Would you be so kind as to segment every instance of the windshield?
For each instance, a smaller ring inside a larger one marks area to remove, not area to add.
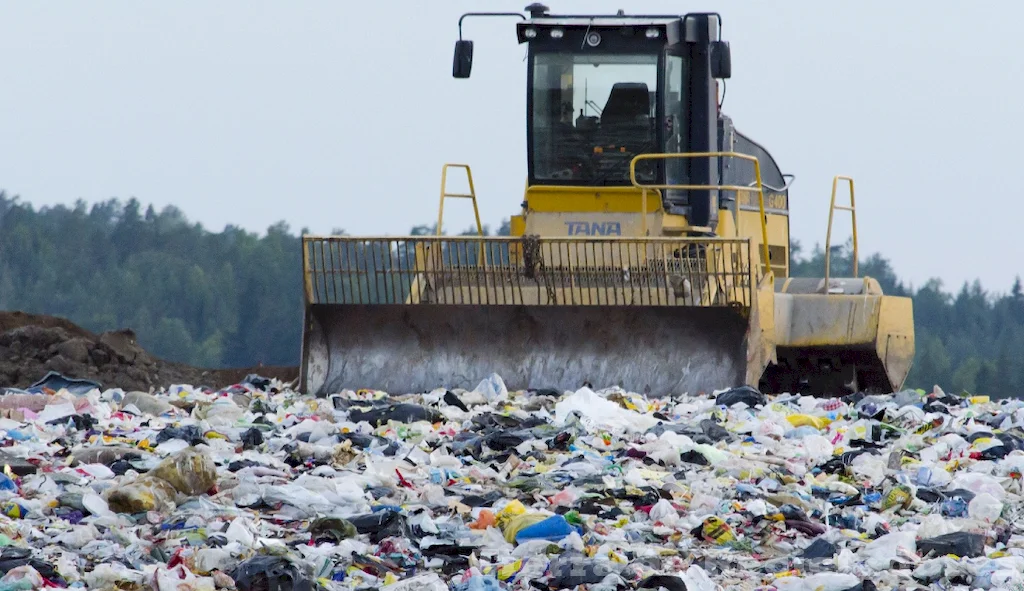
[[[535,54],[533,67],[532,152],[533,177],[539,181],[558,181],[589,185],[629,185],[629,162],[638,153],[657,152],[655,127],[658,84],[658,55],[639,55],[559,52]],[[637,167],[638,180],[655,183],[653,163]]]

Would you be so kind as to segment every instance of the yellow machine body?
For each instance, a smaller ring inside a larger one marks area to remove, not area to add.
[[[738,210],[719,216],[714,237],[692,238],[686,218],[666,213],[660,205],[659,188],[630,188],[528,187],[522,212],[511,219],[511,237],[303,237],[306,307],[302,377],[304,390],[322,394],[346,388],[369,387],[398,392],[427,390],[437,387],[468,387],[495,371],[513,388],[575,388],[582,385],[615,386],[660,395],[750,385],[769,391],[836,393],[854,389],[890,391],[903,387],[915,351],[910,298],[886,296],[871,278],[788,278],[789,224],[782,207],[762,215],[763,189],[738,198]],[[764,265],[766,235],[771,267]]]

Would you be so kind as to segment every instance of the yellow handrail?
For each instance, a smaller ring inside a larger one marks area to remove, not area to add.
[[[447,163],[443,165],[441,183],[439,212],[436,233],[440,237],[442,234],[444,204],[445,198],[466,198],[471,199],[473,207],[478,233],[482,237],[484,234],[479,213],[470,166],[465,164],[459,164]],[[447,178],[447,173],[449,168],[461,168],[465,170],[467,175],[469,190],[469,194],[455,193],[448,193],[446,184]]]
[[[848,176],[838,175],[833,178],[825,251],[825,281],[824,286],[827,294],[829,287],[830,273],[831,239],[834,210],[847,211],[851,212],[852,228],[853,258],[852,268],[853,278],[858,277],[858,262],[859,258],[854,188],[854,179]],[[846,180],[849,186],[850,206],[836,206],[837,185],[840,180]]]
[[[753,187],[734,185],[674,185],[640,184],[637,180],[635,174],[636,163],[641,160],[661,160],[704,157],[730,157],[753,162],[755,172],[756,188],[758,194],[764,263],[767,269],[771,270],[771,264],[766,221],[762,180],[759,161],[755,156],[740,153],[719,151],[713,152],[677,153],[673,154],[661,153],[639,154],[630,161],[630,180],[633,186],[642,189],[642,210],[645,214],[643,218],[643,235],[647,234],[646,202],[648,189],[677,190],[718,190],[749,191]]]

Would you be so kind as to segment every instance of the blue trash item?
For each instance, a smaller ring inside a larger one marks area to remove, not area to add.
[[[544,520],[524,528],[518,532],[515,539],[518,544],[530,540],[539,540],[558,541],[575,531],[581,535],[583,534],[581,527],[570,525],[562,515],[555,515]]]
[[[462,583],[453,584],[454,591],[500,591],[501,587],[499,582],[494,576],[490,575],[482,576],[474,576]]]
[[[17,492],[18,488],[17,484],[10,478],[6,474],[0,473],[0,491],[4,491]]]
[[[968,503],[961,498],[957,497],[948,499],[940,505],[940,511],[943,516],[950,517],[964,517],[968,515]]]
[[[77,396],[83,396],[93,389],[102,389],[101,384],[92,380],[69,378],[57,372],[50,371],[43,378],[32,385],[27,391],[33,394],[42,394],[44,388],[56,391],[66,389],[71,393]]]

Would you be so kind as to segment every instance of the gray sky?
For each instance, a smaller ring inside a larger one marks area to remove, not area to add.
[[[476,41],[474,71],[470,81],[451,78],[451,57],[458,16],[468,10],[521,10],[527,2],[320,1],[30,2],[0,0],[0,187],[38,206],[131,197],[160,207],[172,203],[215,232],[230,222],[258,232],[279,220],[320,233],[339,226],[353,234],[404,234],[413,225],[435,220],[440,168],[447,161],[472,164],[483,218],[494,227],[518,209],[525,180],[525,49],[516,44],[513,20],[467,19],[464,35]],[[808,246],[824,241],[831,175],[848,174],[856,177],[861,248],[889,256],[900,275],[918,285],[936,275],[952,288],[978,277],[990,289],[1005,292],[1024,267],[1018,223],[1024,216],[1019,180],[1024,111],[1021,107],[1024,2],[882,1],[837,2],[663,1],[548,0],[554,12],[615,12],[676,13],[686,9],[721,11],[734,59],[724,107],[742,131],[764,145],[796,181],[791,192],[793,236]],[[473,220],[468,203],[452,201],[446,228],[461,231]],[[839,240],[849,235],[847,219],[838,218]]]

